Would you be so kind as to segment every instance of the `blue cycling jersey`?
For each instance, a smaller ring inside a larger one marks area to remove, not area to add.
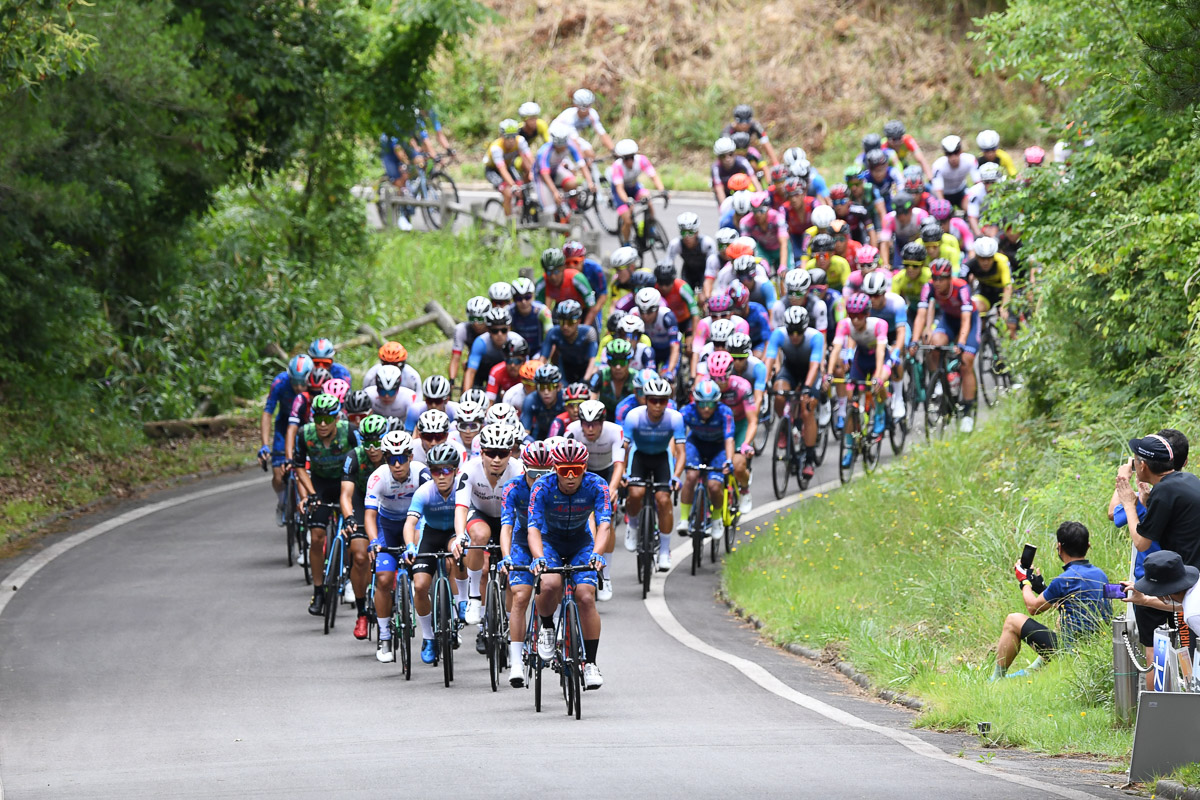
[[[884,308],[877,311],[872,310],[872,315],[883,319],[889,324],[889,333],[894,335],[897,330],[908,328],[908,302],[900,295],[889,291],[884,296]]]
[[[760,280],[756,284],[750,291],[750,296],[751,302],[755,302],[763,306],[764,309],[770,309],[774,307],[777,301],[777,294],[773,283],[768,280]]]
[[[630,411],[639,406],[638,398],[635,394],[631,394],[622,398],[617,404],[614,413],[614,421],[618,424],[623,424],[624,420]]]
[[[292,406],[297,393],[292,387],[288,373],[285,371],[278,374],[273,381],[266,401],[265,410],[267,414],[275,413],[274,427],[276,431],[286,431]]]
[[[522,407],[521,418],[521,424],[529,433],[525,441],[541,440],[549,436],[549,431],[554,418],[565,411],[565,405],[560,389],[553,406],[545,406],[538,392],[532,392],[526,396]]]
[[[344,380],[353,387],[353,378],[349,369],[341,363],[333,362],[329,368],[332,378]]]
[[[543,341],[541,347],[541,357],[548,361],[552,348],[557,348],[558,365],[564,374],[573,375],[585,373],[592,360],[596,357],[598,350],[598,341],[596,329],[589,325],[579,324],[574,341],[567,342],[560,325],[553,326]]]
[[[744,361],[748,364],[746,372],[739,372],[735,369],[734,373],[749,381],[755,391],[765,391],[766,387],[767,371],[765,363],[751,354],[744,359],[735,359],[735,364],[740,361]]]
[[[513,529],[512,534],[512,542],[523,547],[527,545],[527,537],[528,517],[531,488],[525,475],[521,475],[511,479],[502,489],[502,502],[501,523],[511,525]]]
[[[532,304],[530,312],[523,315],[517,312],[516,307],[512,308],[512,330],[522,336],[528,344],[531,353],[540,352],[543,339],[543,316],[545,305],[535,300]]]
[[[784,364],[789,370],[805,368],[814,361],[818,361],[824,356],[824,335],[810,326],[799,344],[793,347],[785,326],[773,330],[763,357],[769,361],[782,353]],[[804,375],[795,375],[799,379],[803,379]]]
[[[408,517],[418,517],[422,522],[422,527],[426,526],[439,530],[453,530],[456,500],[456,486],[452,485],[447,496],[443,496],[432,479],[418,487],[408,508]]]
[[[575,493],[568,495],[559,490],[558,477],[553,471],[535,481],[530,494],[528,524],[529,528],[537,528],[543,538],[555,542],[568,541],[590,535],[587,525],[588,516],[594,512],[597,524],[611,522],[612,512],[608,483],[594,473],[585,472],[579,488]]]
[[[733,438],[735,433],[735,422],[732,410],[723,403],[718,403],[713,414],[707,420],[701,419],[697,405],[693,402],[686,405],[680,412],[688,432],[688,440],[708,445],[723,443],[725,439]]]
[[[752,348],[757,349],[764,345],[771,333],[769,315],[763,305],[750,300],[744,318],[749,325]]]
[[[594,259],[590,258],[586,258],[583,262],[581,270],[591,286],[594,292],[596,297],[607,293],[607,281],[602,267],[600,263]]]
[[[640,406],[630,411],[624,418],[623,425],[625,439],[633,444],[642,454],[653,455],[667,452],[671,441],[681,442],[685,441],[685,430],[683,418],[679,411],[669,408],[664,409],[663,415],[657,423],[651,420],[646,406]]]

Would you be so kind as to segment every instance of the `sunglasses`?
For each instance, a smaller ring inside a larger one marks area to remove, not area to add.
[[[797,327],[787,327],[787,333],[792,336],[796,336],[803,335],[806,331],[804,329]]]
[[[597,419],[595,420],[581,420],[581,425],[588,428],[595,427],[599,427],[603,425],[604,419]]]
[[[409,463],[411,457],[407,454],[392,454],[387,457],[388,464],[391,466],[400,466]]]
[[[730,352],[730,357],[736,360],[739,359],[745,359],[748,357],[748,353],[736,353]]]
[[[399,386],[393,390],[387,391],[381,389],[377,390],[378,394],[381,398],[393,398],[397,396],[399,390]]]
[[[494,335],[497,334],[506,334],[510,331],[508,327],[496,327],[492,328],[489,328],[489,333]]]
[[[696,401],[696,405],[698,409],[705,410],[710,410],[715,409],[717,405],[717,401]]]
[[[552,470],[544,469],[527,469],[525,471],[525,475],[535,481],[539,478],[549,473]]]
[[[468,321],[472,324],[479,325],[485,323],[485,318],[478,316],[469,316]]]
[[[661,405],[666,405],[668,401],[668,398],[656,397],[649,397],[645,399],[647,404],[656,406]]]
[[[504,458],[511,455],[511,450],[507,449],[497,449],[489,448],[481,451],[484,456],[491,458]]]
[[[572,478],[579,478],[585,471],[585,467],[581,465],[556,465],[555,470],[559,477]]]
[[[565,406],[568,408],[577,407],[581,405],[584,401],[583,399],[572,399],[565,402]]]
[[[699,229],[680,228],[678,233],[682,236],[692,236],[697,235]]]
[[[945,281],[949,281],[951,276],[947,275],[942,275],[938,276],[933,276],[932,279],[935,282]]]
[[[525,363],[525,359],[520,357],[515,357],[506,359],[506,364],[510,366],[515,366],[520,367]]]
[[[860,313],[858,314],[848,314],[848,317],[853,320],[865,320],[869,316],[865,313]]]
[[[335,415],[314,415],[314,421],[318,424],[333,424],[338,421],[338,417]]]
[[[446,404],[447,400],[446,398],[433,398],[425,397],[424,399],[427,406],[438,405],[442,405]]]
[[[557,391],[560,385],[556,384],[544,384],[538,383],[536,387],[538,391]]]
[[[713,311],[711,315],[714,319],[726,319],[732,316],[732,311],[725,311],[717,312]]]
[[[457,429],[460,433],[467,433],[476,432],[480,430],[482,426],[482,423],[476,422],[459,422],[455,424]]]
[[[920,268],[924,266],[924,261],[903,261],[902,263],[905,268]]]
[[[514,295],[514,300],[518,302],[527,301],[531,301],[534,295],[531,293],[522,294]]]
[[[422,440],[436,443],[440,443],[446,441],[448,437],[448,433],[420,433],[419,435]]]
[[[431,475],[436,476],[446,476],[454,474],[458,469],[454,467],[431,467],[430,470]]]
[[[371,440],[363,440],[363,446],[369,449],[379,449],[381,443],[381,439],[373,439]]]
[[[554,274],[559,273],[564,271],[564,267],[554,267],[546,270],[546,274]]]
[[[832,201],[833,206],[839,206],[848,205],[850,201],[847,199],[841,199]]]
[[[313,362],[316,368],[324,368],[329,369],[332,365],[332,359],[313,359]]]
[[[622,366],[623,367],[628,367],[630,359],[629,357],[614,357],[610,356],[607,363],[612,367]]]

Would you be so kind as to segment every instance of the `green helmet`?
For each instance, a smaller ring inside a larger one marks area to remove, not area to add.
[[[340,400],[335,395],[322,393],[316,396],[312,401],[312,412],[314,415],[325,415],[334,416],[340,413],[342,409],[342,405]]]
[[[364,439],[377,439],[381,438],[388,428],[388,422],[386,418],[377,414],[370,414],[361,420],[359,424],[359,432]]]
[[[499,128],[501,135],[515,135],[519,132],[520,124],[511,118],[500,121]]]
[[[609,341],[605,348],[606,355],[608,359],[627,360],[632,357],[632,344],[626,339],[617,338]]]
[[[844,169],[844,178],[848,181],[849,179],[856,178],[862,173],[864,168],[857,164],[852,163]]]
[[[552,247],[544,250],[541,256],[541,265],[544,270],[556,269],[565,265],[565,258],[561,249]]]

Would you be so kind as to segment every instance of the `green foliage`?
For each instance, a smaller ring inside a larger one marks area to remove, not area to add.
[[[82,72],[85,68],[91,51],[96,45],[95,37],[77,30],[72,10],[73,3],[63,4],[57,0],[9,0],[0,7],[0,83],[0,96],[23,90],[33,90],[51,77]]]

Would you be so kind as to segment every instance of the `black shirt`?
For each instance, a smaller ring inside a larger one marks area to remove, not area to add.
[[[1200,568],[1200,479],[1188,472],[1172,472],[1163,477],[1152,489],[1144,518],[1138,526],[1138,532],[1141,536],[1159,543],[1164,550],[1171,550],[1180,554],[1184,564]]]

